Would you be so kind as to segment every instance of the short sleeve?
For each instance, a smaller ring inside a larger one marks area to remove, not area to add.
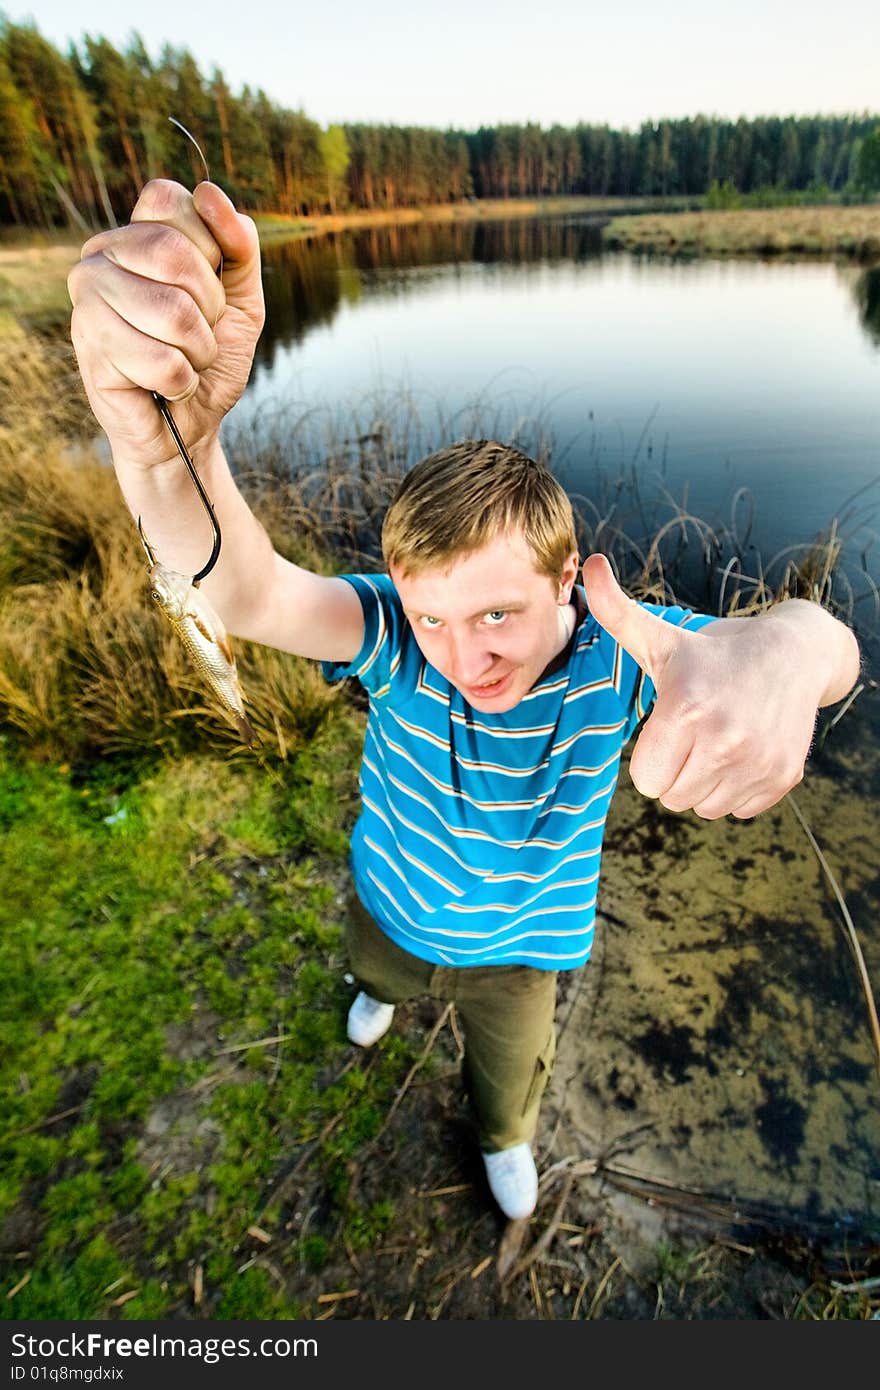
[[[353,586],[359,597],[364,615],[364,640],[360,650],[352,662],[346,664],[321,662],[323,677],[331,683],[347,678],[356,678],[373,698],[381,698],[389,693],[393,673],[397,668],[406,620],[394,585],[387,575],[361,575],[346,574],[338,576]]]
[[[656,697],[656,691],[653,681],[638,665],[633,657],[600,626],[600,650],[604,664],[611,675],[626,718],[622,739],[623,745],[628,741],[639,724],[649,711]],[[717,619],[711,615],[696,614],[692,610],[674,605],[669,606],[640,602],[638,606],[667,622],[692,631],[706,627]]]

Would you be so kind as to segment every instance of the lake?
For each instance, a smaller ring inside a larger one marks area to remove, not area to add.
[[[369,229],[271,245],[264,251],[267,321],[252,378],[236,418],[270,417],[279,408],[367,431],[377,418],[404,412],[416,455],[475,432],[517,442],[527,449],[549,442],[555,469],[571,492],[595,497],[623,472],[635,473],[643,503],[653,498],[658,525],[681,505],[715,527],[730,525],[734,498],[740,535],[753,508],[754,524],[748,539],[766,564],[785,547],[804,546],[838,517],[845,542],[842,565],[860,596],[854,616],[875,627],[877,615],[863,571],[880,583],[880,548],[875,534],[880,492],[880,271],[821,261],[673,260],[602,251],[598,226],[586,217]]]

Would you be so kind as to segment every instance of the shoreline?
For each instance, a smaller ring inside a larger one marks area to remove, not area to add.
[[[833,204],[707,211],[702,197],[604,198],[587,196],[481,200],[391,209],[367,209],[301,218],[278,213],[252,213],[262,244],[289,239],[306,239],[337,232],[432,223],[458,223],[580,216],[604,219],[603,240],[612,249],[675,251],[702,254],[865,254],[864,246],[880,259],[880,202],[848,206]],[[30,281],[46,272],[66,272],[79,257],[81,242],[63,240],[64,232],[50,234],[35,229],[15,240],[0,241],[0,282]],[[4,228],[0,235],[13,236],[14,229]]]
[[[483,221],[586,214],[607,215],[662,213],[670,215],[680,210],[694,210],[702,206],[703,197],[682,195],[663,197],[619,197],[573,196],[472,200],[389,209],[362,209],[310,216],[296,216],[275,212],[255,212],[242,208],[256,222],[261,238],[307,236],[352,228],[406,225],[424,222]],[[69,229],[56,229],[50,233],[38,228],[26,229],[0,226],[0,270],[21,260],[39,257],[48,261],[76,260],[84,240],[71,241]]]
[[[702,197],[692,196],[644,198],[573,196],[474,200],[391,209],[361,209],[349,212],[298,218],[266,213],[252,214],[262,239],[270,239],[308,237],[352,229],[432,223],[487,221],[584,215],[603,217],[660,213],[670,215],[702,206]]]
[[[255,218],[262,247],[290,241],[303,241],[347,231],[428,225],[589,216],[599,226],[604,250],[678,258],[747,256],[756,259],[840,259],[863,268],[880,265],[880,203],[844,207],[837,205],[715,211],[663,210],[659,200],[604,199],[583,197],[481,201],[389,210],[363,210],[306,219],[259,213]],[[8,336],[19,325],[60,321],[71,312],[66,286],[67,274],[79,257],[81,244],[55,239],[35,230],[27,241],[0,243],[0,336]]]

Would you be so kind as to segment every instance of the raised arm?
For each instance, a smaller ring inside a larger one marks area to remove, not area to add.
[[[630,773],[636,789],[674,811],[692,809],[705,820],[729,815],[748,819],[770,808],[802,780],[819,708],[839,701],[851,690],[859,675],[860,653],[854,633],[815,602],[786,600],[760,616],[716,620],[696,633],[675,627],[641,608],[620,589],[604,556],[592,555],[583,566],[586,597],[594,617],[652,678],[657,692],[656,703],[639,736],[630,761]]]
[[[343,581],[316,575],[279,557],[234,483],[219,441],[220,422],[244,392],[264,317],[258,239],[253,220],[239,214],[217,186],[203,182],[192,195],[178,184],[156,179],[144,187],[128,225],[89,239],[67,283],[74,308],[70,330],[85,388],[94,414],[107,435],[120,488],[133,517],[139,517],[157,559],[181,573],[196,574],[211,552],[211,525],[151,393],[166,397],[217,515],[223,539],[219,561],[201,587],[231,633],[312,658],[347,662],[357,654],[363,639],[363,613],[354,590]],[[216,273],[223,254],[222,284]]]

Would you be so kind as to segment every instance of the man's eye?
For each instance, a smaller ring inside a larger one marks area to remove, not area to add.
[[[422,625],[432,630],[434,630],[440,626],[441,620],[440,620],[428,615],[422,615],[419,620]]]
[[[497,625],[504,621],[507,615],[506,610],[493,610],[484,615],[484,620],[491,625]]]

